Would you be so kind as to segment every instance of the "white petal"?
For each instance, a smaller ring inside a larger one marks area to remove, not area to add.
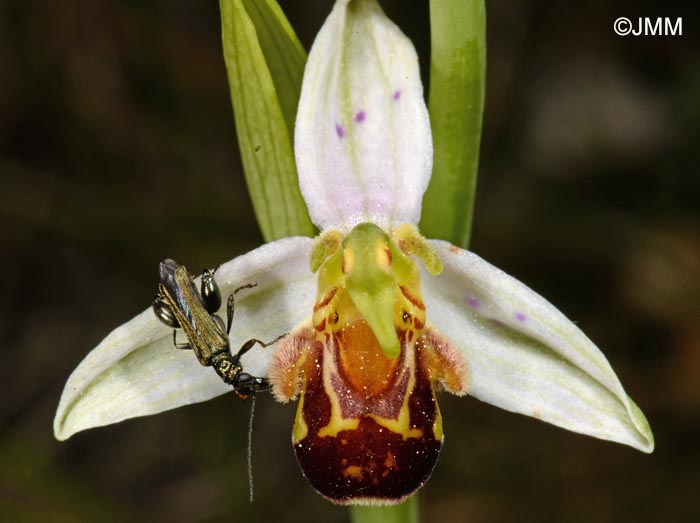
[[[172,341],[172,330],[161,323],[150,308],[111,333],[82,361],[69,378],[62,395],[54,422],[54,434],[61,441],[81,430],[118,422],[129,418],[153,414],[191,403],[200,402],[231,391],[211,369],[201,366],[191,351],[174,349]],[[257,283],[257,287],[237,293],[234,321],[230,338],[232,350],[236,351],[246,340],[254,337],[268,341],[288,331],[312,311],[317,283],[308,266],[312,239],[299,237],[280,240],[263,246],[220,266],[216,273],[216,280],[225,298],[238,286],[248,283]],[[256,348],[242,358],[244,370],[254,375],[266,375],[274,348]]]
[[[445,271],[435,278],[425,273],[423,280],[424,297],[429,321],[462,351],[469,368],[469,393],[481,400],[511,411],[528,415],[576,432],[629,445],[645,452],[650,452],[654,449],[653,435],[643,414],[627,395],[604,355],[585,335],[582,331],[546,300],[517,280],[473,254],[441,241],[430,241],[440,254]]]
[[[417,223],[420,217],[421,201],[432,171],[432,144],[429,118],[423,95],[416,52],[411,43],[383,13],[376,2],[339,0],[318,34],[310,52],[305,71],[295,131],[295,151],[301,189],[313,221],[322,229],[332,228],[347,231],[359,222],[373,222],[385,229],[403,223]]]

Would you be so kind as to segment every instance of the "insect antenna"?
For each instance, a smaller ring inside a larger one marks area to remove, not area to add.
[[[256,397],[253,393],[251,400],[251,404],[249,420],[248,431],[247,458],[247,469],[249,489],[249,502],[252,504],[254,500],[254,485],[252,461],[252,444],[253,426],[255,409]]]

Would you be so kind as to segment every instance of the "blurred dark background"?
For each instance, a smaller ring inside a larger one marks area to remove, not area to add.
[[[61,444],[52,438],[52,420],[65,380],[80,360],[111,330],[148,306],[155,288],[157,262],[169,255],[192,267],[213,266],[261,244],[243,180],[220,45],[218,3],[180,0],[4,1],[0,5],[0,325],[2,400],[0,414],[0,520],[26,522],[129,521],[210,522],[249,521],[347,521],[347,513],[316,496],[300,475],[289,441],[295,406],[280,407],[262,395],[258,402],[254,443],[256,503],[247,503],[245,454],[248,405],[229,394],[214,401],[79,434]],[[447,440],[433,478],[421,492],[422,521],[470,522],[547,521],[700,521],[700,135],[700,44],[697,10],[672,2],[595,1],[584,3],[492,1],[488,6],[488,87],[473,250],[542,293],[582,327],[607,355],[627,390],[645,412],[656,435],[657,449],[652,455],[560,430],[529,418],[507,413],[473,400],[441,396]],[[429,51],[428,2],[381,1],[386,11],[416,43],[427,73]],[[683,36],[618,37],[611,26],[618,16],[683,16]],[[307,50],[332,2],[287,0],[281,3]]]

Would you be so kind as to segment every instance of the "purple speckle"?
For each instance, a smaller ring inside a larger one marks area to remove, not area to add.
[[[393,99],[398,101],[401,96],[401,91],[402,90],[398,89],[393,93]]]
[[[362,122],[365,120],[366,116],[366,115],[365,111],[359,111],[355,116],[354,118],[355,122]]]
[[[345,135],[345,133],[344,129],[340,124],[336,123],[335,128],[338,138],[343,139]]]
[[[480,307],[480,303],[479,300],[473,297],[468,297],[467,302],[468,306],[474,309],[478,309]]]
[[[527,320],[527,316],[523,313],[521,312],[519,312],[515,314],[515,319],[520,322],[524,322]]]

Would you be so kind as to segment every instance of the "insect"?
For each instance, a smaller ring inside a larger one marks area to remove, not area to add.
[[[284,335],[268,343],[254,338],[245,342],[236,354],[231,353],[229,335],[234,314],[234,295],[241,290],[253,287],[257,284],[250,284],[239,287],[227,298],[227,321],[225,326],[221,317],[216,314],[222,303],[221,292],[214,278],[215,271],[205,270],[202,276],[200,289],[198,293],[192,277],[185,267],[168,258],[159,264],[160,281],[158,291],[152,303],[152,307],[159,320],[173,329],[173,344],[177,349],[192,350],[202,366],[211,366],[224,382],[232,386],[237,395],[243,399],[258,392],[270,390],[271,386],[266,378],[254,376],[243,371],[240,361],[241,357],[257,344],[265,348],[281,339]],[[175,336],[179,327],[185,332],[188,343],[178,343]]]

